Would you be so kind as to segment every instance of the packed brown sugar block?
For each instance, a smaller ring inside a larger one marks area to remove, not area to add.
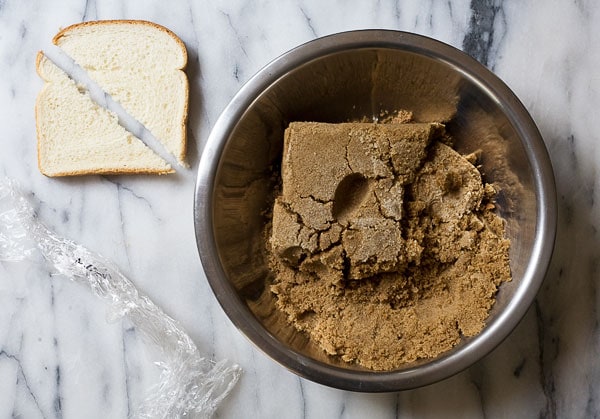
[[[402,217],[402,198],[405,185],[413,180],[416,168],[420,166],[426,155],[426,150],[433,137],[442,127],[438,124],[395,124],[349,123],[333,124],[309,122],[293,122],[285,132],[282,165],[282,192],[275,204],[273,215],[273,228],[271,242],[275,252],[293,264],[305,263],[304,269],[314,270],[318,268],[339,271],[340,259],[331,255],[344,253],[349,263],[349,279],[361,279],[382,272],[396,271],[418,256],[420,250],[416,243],[402,239],[400,224]]]

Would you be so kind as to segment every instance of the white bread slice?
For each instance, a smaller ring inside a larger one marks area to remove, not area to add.
[[[120,125],[115,114],[101,107],[92,100],[88,93],[82,93],[73,80],[46,57],[43,52],[37,54],[36,67],[38,73],[45,83],[37,98],[35,110],[38,141],[38,167],[43,174],[51,177],[90,174],[124,174],[129,173],[162,174],[174,172],[170,165]]]
[[[175,34],[163,27],[151,22],[136,20],[105,20],[86,22],[72,25],[62,30],[54,37],[53,42],[69,55],[106,92],[123,107],[125,111],[144,125],[184,167],[188,167],[185,162],[186,146],[186,129],[189,89],[187,78],[183,70],[187,63],[187,52],[184,44]]]

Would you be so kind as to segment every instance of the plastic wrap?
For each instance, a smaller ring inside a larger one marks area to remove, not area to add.
[[[224,360],[215,362],[202,356],[193,342],[174,320],[168,316],[146,296],[140,294],[135,287],[113,264],[72,241],[58,236],[38,221],[32,206],[11,180],[0,179],[0,261],[40,261],[45,259],[50,268],[72,280],[90,287],[93,293],[109,302],[109,318],[114,320],[126,315],[144,338],[158,347],[164,357],[162,361],[155,363],[161,367],[161,379],[150,391],[148,396],[132,416],[142,418],[211,417],[220,403],[229,393],[241,375],[241,367]]]

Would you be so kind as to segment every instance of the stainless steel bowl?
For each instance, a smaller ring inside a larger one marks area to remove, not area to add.
[[[295,48],[270,63],[245,84],[225,109],[212,130],[202,156],[198,172],[194,210],[197,243],[204,270],[215,295],[232,322],[259,348],[276,361],[301,376],[329,386],[356,391],[382,392],[414,388],[446,378],[464,369],[486,355],[506,337],[521,319],[533,300],[543,280],[553,249],[556,226],[556,198],[552,168],[542,139],[528,112],[506,85],[483,66],[459,50],[426,37],[396,31],[366,30],[342,33],[318,39]],[[272,204],[273,172],[281,157],[283,131],[289,122],[299,120],[338,122],[379,115],[381,110],[412,109],[416,120],[452,120],[446,125],[456,140],[456,148],[463,153],[482,150],[482,169],[486,180],[497,184],[502,189],[498,197],[499,211],[507,219],[507,233],[512,242],[510,257],[513,280],[501,286],[486,326],[479,336],[464,339],[454,349],[432,360],[424,360],[391,372],[373,372],[326,355],[292,327],[274,307],[274,298],[268,289],[271,275],[265,262],[263,243],[264,211]]]

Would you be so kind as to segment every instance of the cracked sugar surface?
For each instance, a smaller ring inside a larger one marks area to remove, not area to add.
[[[419,247],[405,243],[401,231],[403,185],[414,177],[415,169],[420,166],[433,135],[440,130],[440,124],[388,124],[354,123],[330,124],[307,122],[290,123],[285,135],[282,169],[282,192],[273,215],[272,241],[274,252],[284,258],[289,253],[301,255],[298,259],[316,256],[311,242],[289,234],[291,226],[284,226],[284,222],[297,223],[298,233],[305,227],[318,237],[335,225],[342,228],[340,241],[348,262],[350,279],[366,278],[380,272],[396,271],[404,267],[407,262],[418,257]]]

